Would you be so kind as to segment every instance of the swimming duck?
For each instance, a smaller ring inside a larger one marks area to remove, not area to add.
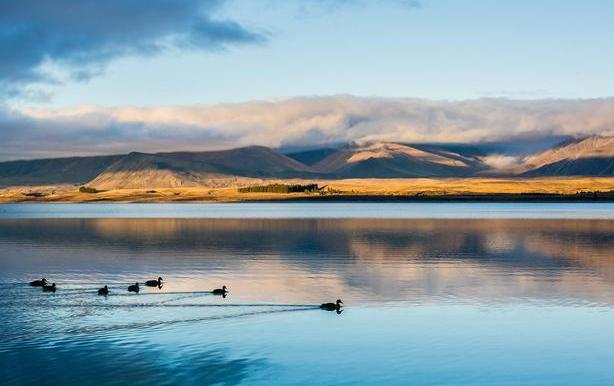
[[[40,279],[42,280],[35,280],[30,282],[29,285],[35,287],[42,287],[48,284],[47,280],[44,278]]]
[[[162,286],[162,280],[164,280],[160,277],[159,276],[157,280],[149,280],[145,282],[146,285],[152,287],[157,287],[161,288]]]
[[[54,283],[51,284],[53,285],[45,285],[42,287],[44,292],[56,292],[56,284]]]
[[[108,287],[106,284],[104,287],[99,289],[98,291],[98,295],[106,295],[104,296],[108,295],[109,292]]]
[[[131,285],[128,287],[128,291],[130,292],[134,292],[138,293],[139,291],[139,287],[138,282],[133,285]]]
[[[335,311],[339,312],[340,311],[343,304],[342,300],[338,299],[337,299],[335,303],[324,303],[320,305],[320,309],[328,311]]]
[[[225,296],[226,295],[228,291],[227,292],[227,288],[224,284],[221,289],[215,289],[211,292],[215,295],[221,295]]]

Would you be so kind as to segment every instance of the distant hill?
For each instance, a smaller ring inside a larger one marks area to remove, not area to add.
[[[207,185],[212,180],[236,177],[279,178],[308,177],[312,175],[308,167],[299,162],[265,147],[254,146],[221,151],[203,152],[180,152],[149,154],[139,153],[132,153],[117,161],[106,169],[88,184],[101,189],[124,188],[173,187],[186,187]]]
[[[614,170],[612,166],[614,162],[614,137],[606,137],[594,136],[586,138],[567,141],[553,148],[526,158],[523,165],[524,172],[520,174],[527,176],[574,176],[578,175],[593,176],[614,176]]]
[[[0,186],[46,185],[67,184],[89,185],[100,189],[211,186],[218,181],[231,181],[242,177],[283,179],[288,178],[316,179],[364,178],[456,177],[466,177],[490,174],[508,176],[614,176],[614,137],[589,137],[578,139],[536,143],[526,148],[540,151],[523,151],[522,142],[479,144],[408,144],[384,142],[350,144],[336,148],[325,147],[292,152],[285,154],[263,146],[254,146],[218,151],[196,152],[134,153],[120,155],[13,161],[0,163]],[[498,156],[509,157],[513,162],[511,166],[502,166],[487,159]]]
[[[411,145],[429,151],[436,150],[442,150],[460,154],[469,157],[482,157],[495,154],[506,156],[524,157],[543,152],[559,145],[567,141],[573,140],[573,137],[556,135],[558,136],[536,137],[516,137],[504,140],[476,143],[435,143],[413,144]]]
[[[80,184],[86,183],[94,178],[115,162],[125,156],[121,155],[117,156],[104,156],[78,157],[46,159],[0,162],[0,186],[15,185]]]
[[[215,169],[207,165],[196,165],[192,162],[188,162],[154,154],[130,153],[113,163],[87,184],[100,189],[129,188],[168,187],[187,187],[203,185],[207,177],[215,177],[219,175]]]
[[[208,165],[225,174],[236,175],[250,177],[299,177],[311,172],[310,167],[294,159],[266,147],[260,146],[250,146],[239,148],[219,151],[199,152],[186,152],[160,153],[157,155],[184,162],[195,162],[201,165]]]
[[[523,173],[523,176],[528,177],[559,176],[598,176],[602,177],[607,176],[614,176],[614,157],[601,158],[593,157],[588,158],[572,159],[566,159],[542,166],[536,169]]]
[[[464,157],[456,153],[440,151],[430,151],[422,150],[414,146],[394,143],[380,143],[364,145],[351,145],[330,154],[312,166],[314,170],[322,174],[338,178],[361,178],[430,177],[440,177],[467,176],[475,173],[482,166],[476,159]]]
[[[569,140],[543,152],[531,156],[526,159],[526,163],[528,167],[538,167],[563,160],[568,159],[597,158],[603,158],[614,157],[614,137],[607,137],[593,136],[585,138]]]
[[[322,149],[305,150],[305,151],[286,153],[286,157],[287,156],[297,161],[309,166],[313,165],[319,162],[323,159],[339,150],[335,148],[320,148]]]

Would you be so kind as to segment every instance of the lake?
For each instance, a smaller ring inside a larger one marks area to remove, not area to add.
[[[0,342],[0,377],[3,385],[57,384],[62,385],[374,385],[614,385],[614,221],[614,204],[462,203],[247,203],[237,204],[25,204],[0,205]],[[57,293],[45,293],[26,284],[43,276],[57,284]],[[141,286],[139,294],[126,292],[128,285],[159,277],[165,279],[162,288]],[[341,298],[345,305],[341,313],[320,310],[318,305]],[[231,290],[226,298],[209,293],[224,284]],[[98,287],[109,285],[109,296],[97,296]]]

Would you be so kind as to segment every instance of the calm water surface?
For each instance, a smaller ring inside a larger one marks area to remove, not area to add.
[[[474,218],[482,219],[489,218],[557,218],[614,219],[614,203],[553,203],[519,202],[508,203],[492,202],[469,202],[465,203],[451,202],[407,203],[382,202],[378,203],[333,202],[325,203],[303,202],[282,202],[270,203],[254,202],[250,203],[164,203],[118,204],[109,203],[81,204],[58,203],[54,204],[26,203],[0,205],[0,217],[21,218],[247,218]]]
[[[81,212],[66,205],[4,206],[0,211],[0,375],[2,385],[56,384],[63,385],[215,385],[399,384],[406,385],[614,385],[614,210],[609,205],[537,207],[488,204],[494,213],[515,213],[509,218],[398,218],[356,217],[355,213],[388,212],[430,212],[419,204],[397,204],[394,208],[369,204],[345,204],[346,218],[318,218],[317,214],[341,209],[326,205],[301,207],[232,205],[224,217],[236,217],[236,213],[268,213],[270,218],[169,218],[170,209],[151,206],[86,206]],[[127,285],[160,276],[167,282],[162,288],[145,288],[138,294],[128,294]],[[43,276],[58,284],[55,295],[23,284]],[[341,297],[347,305],[342,313],[319,311],[317,304]],[[459,204],[429,209],[434,215],[484,209]],[[179,217],[190,217],[186,211],[212,210],[187,204],[178,206]],[[210,295],[209,290],[226,284],[231,292],[227,298]],[[97,288],[108,283],[111,293],[107,298],[96,296]],[[287,212],[308,213],[310,218],[279,218]],[[69,215],[96,212],[104,215]],[[515,218],[519,212],[532,214]]]

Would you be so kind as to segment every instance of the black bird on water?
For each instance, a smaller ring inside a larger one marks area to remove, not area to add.
[[[48,284],[47,280],[44,278],[40,279],[42,280],[35,280],[30,282],[29,285],[35,287],[42,287]]]
[[[45,285],[42,287],[44,292],[56,292],[56,284],[54,283],[51,284],[53,285]]]
[[[99,289],[98,291],[98,295],[104,295],[104,296],[108,295],[109,291],[108,287],[106,284],[104,287]]]
[[[335,303],[324,303],[320,305],[320,309],[327,311],[335,311],[340,314],[342,310],[341,310],[343,303],[341,299],[337,299]]]
[[[128,291],[130,292],[134,292],[138,293],[140,289],[139,288],[138,282],[133,285],[131,285],[128,287]]]
[[[228,291],[227,292],[227,288],[224,284],[221,289],[214,289],[212,292],[212,294],[217,295],[221,295],[225,297]]]
[[[162,277],[158,277],[158,279],[156,280],[149,280],[145,282],[146,285],[152,287],[156,287],[161,288],[162,286],[162,281],[163,281]]]

